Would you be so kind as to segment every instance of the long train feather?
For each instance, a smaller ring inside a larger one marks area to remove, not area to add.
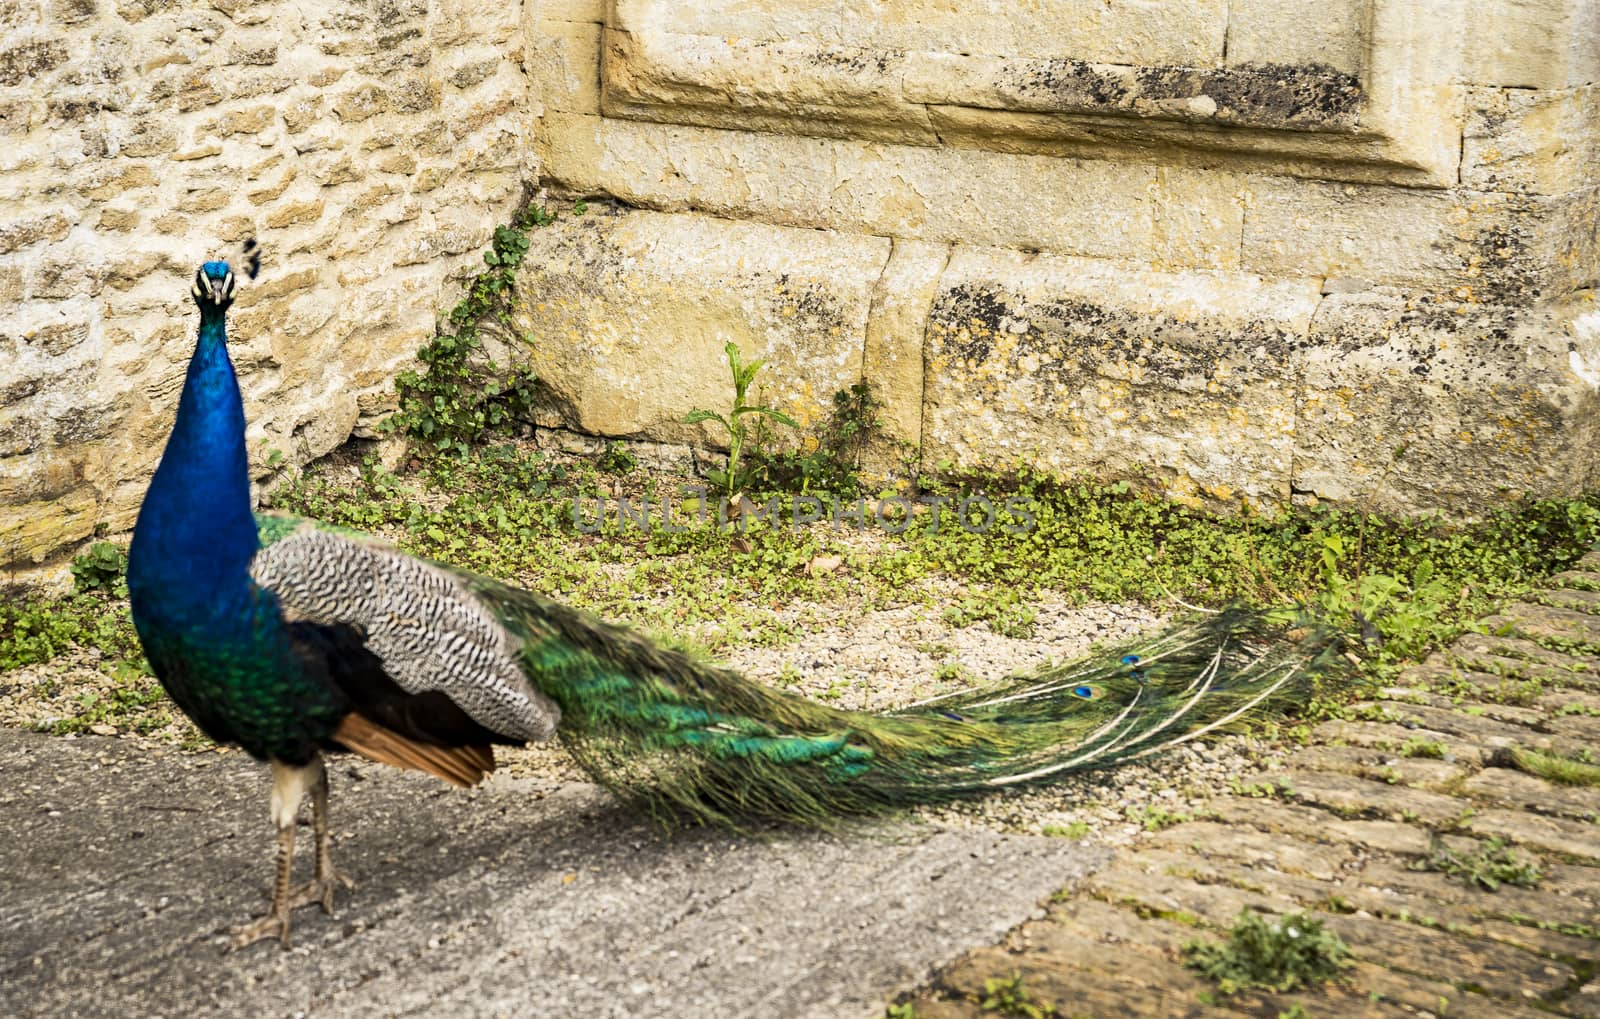
[[[945,695],[885,715],[841,710],[753,682],[562,606],[470,574],[458,575],[520,639],[525,672],[563,711],[559,735],[585,770],[614,793],[660,819],[735,825],[758,818],[827,826],[847,816],[957,799],[1147,757],[1236,724],[1250,714],[1301,698],[1312,676],[1339,665],[1331,635],[1296,620],[1239,607],[1187,618],[1156,635],[1093,658],[1014,678],[997,688]]]

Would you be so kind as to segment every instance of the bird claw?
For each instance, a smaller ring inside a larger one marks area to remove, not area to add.
[[[341,885],[347,890],[353,890],[356,884],[343,873],[330,868],[327,872],[306,883],[293,893],[289,905],[290,910],[306,905],[320,904],[325,914],[332,915],[336,888]]]
[[[291,948],[289,909],[276,910],[257,920],[231,929],[229,943],[226,950],[230,952],[237,951],[264,939],[276,937],[283,949]]]

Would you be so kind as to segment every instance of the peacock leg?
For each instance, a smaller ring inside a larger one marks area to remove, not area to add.
[[[263,939],[276,936],[283,948],[290,947],[290,913],[296,903],[292,900],[290,887],[294,849],[295,825],[300,803],[307,789],[313,787],[322,771],[322,764],[319,758],[307,765],[297,767],[275,760],[271,762],[273,781],[270,803],[271,816],[276,826],[278,847],[272,904],[267,915],[253,922],[234,928],[231,932],[230,950],[237,950]]]
[[[317,776],[311,788],[313,811],[313,821],[316,849],[314,879],[296,891],[290,908],[319,902],[325,914],[333,913],[335,888],[341,884],[347,889],[354,889],[354,882],[334,866],[330,854],[329,785],[326,769],[320,758],[315,763]]]

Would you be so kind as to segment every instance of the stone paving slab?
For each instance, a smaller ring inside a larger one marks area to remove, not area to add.
[[[266,770],[239,754],[184,755],[108,738],[59,739],[0,729],[0,874],[0,1016],[229,1015],[851,1016],[881,1015],[883,999],[968,948],[993,942],[1034,912],[1043,898],[1103,861],[1104,852],[1065,840],[897,824],[830,836],[778,831],[741,837],[702,830],[666,836],[619,809],[596,787],[499,778],[468,794],[420,776],[343,760],[332,769],[336,860],[359,884],[330,920],[311,908],[297,912],[293,951],[266,944],[223,956],[223,928],[263,908],[271,855]]]
[[[1062,1016],[1279,1016],[1299,1005],[1307,1016],[1532,1019],[1537,1016],[1600,1017],[1600,788],[1556,784],[1513,768],[1507,747],[1529,748],[1581,758],[1600,751],[1600,658],[1600,553],[1589,554],[1578,569],[1487,621],[1488,632],[1463,636],[1454,646],[1405,671],[1382,698],[1353,708],[1356,717],[1316,725],[1307,746],[1258,774],[1241,776],[1236,794],[1208,800],[1189,821],[1162,830],[1057,896],[1046,919],[1025,924],[999,945],[971,953],[907,999],[922,1019],[966,1019],[987,1014],[980,1006],[987,980],[1013,975],[1022,980],[1032,1003],[1051,1002]],[[1310,909],[1347,942],[1357,962],[1326,987],[1285,995],[1223,994],[1182,965],[1182,944],[1193,939],[1220,940],[1242,908],[1272,915]],[[1437,869],[1436,855],[1447,850],[1463,860],[1488,851],[1493,838],[1539,866],[1541,876],[1530,888],[1503,884],[1494,892]]]

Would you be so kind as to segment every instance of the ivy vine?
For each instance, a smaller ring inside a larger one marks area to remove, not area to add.
[[[490,249],[483,254],[485,266],[470,282],[463,297],[441,323],[434,337],[417,351],[422,368],[403,371],[395,381],[400,407],[385,423],[385,429],[428,443],[438,450],[464,452],[487,432],[507,430],[519,422],[531,421],[537,397],[537,377],[530,367],[498,364],[486,351],[483,338],[491,335],[511,347],[532,341],[516,332],[512,324],[516,275],[529,246],[528,230],[550,224],[556,218],[544,208],[530,205],[509,224],[495,229]]]

